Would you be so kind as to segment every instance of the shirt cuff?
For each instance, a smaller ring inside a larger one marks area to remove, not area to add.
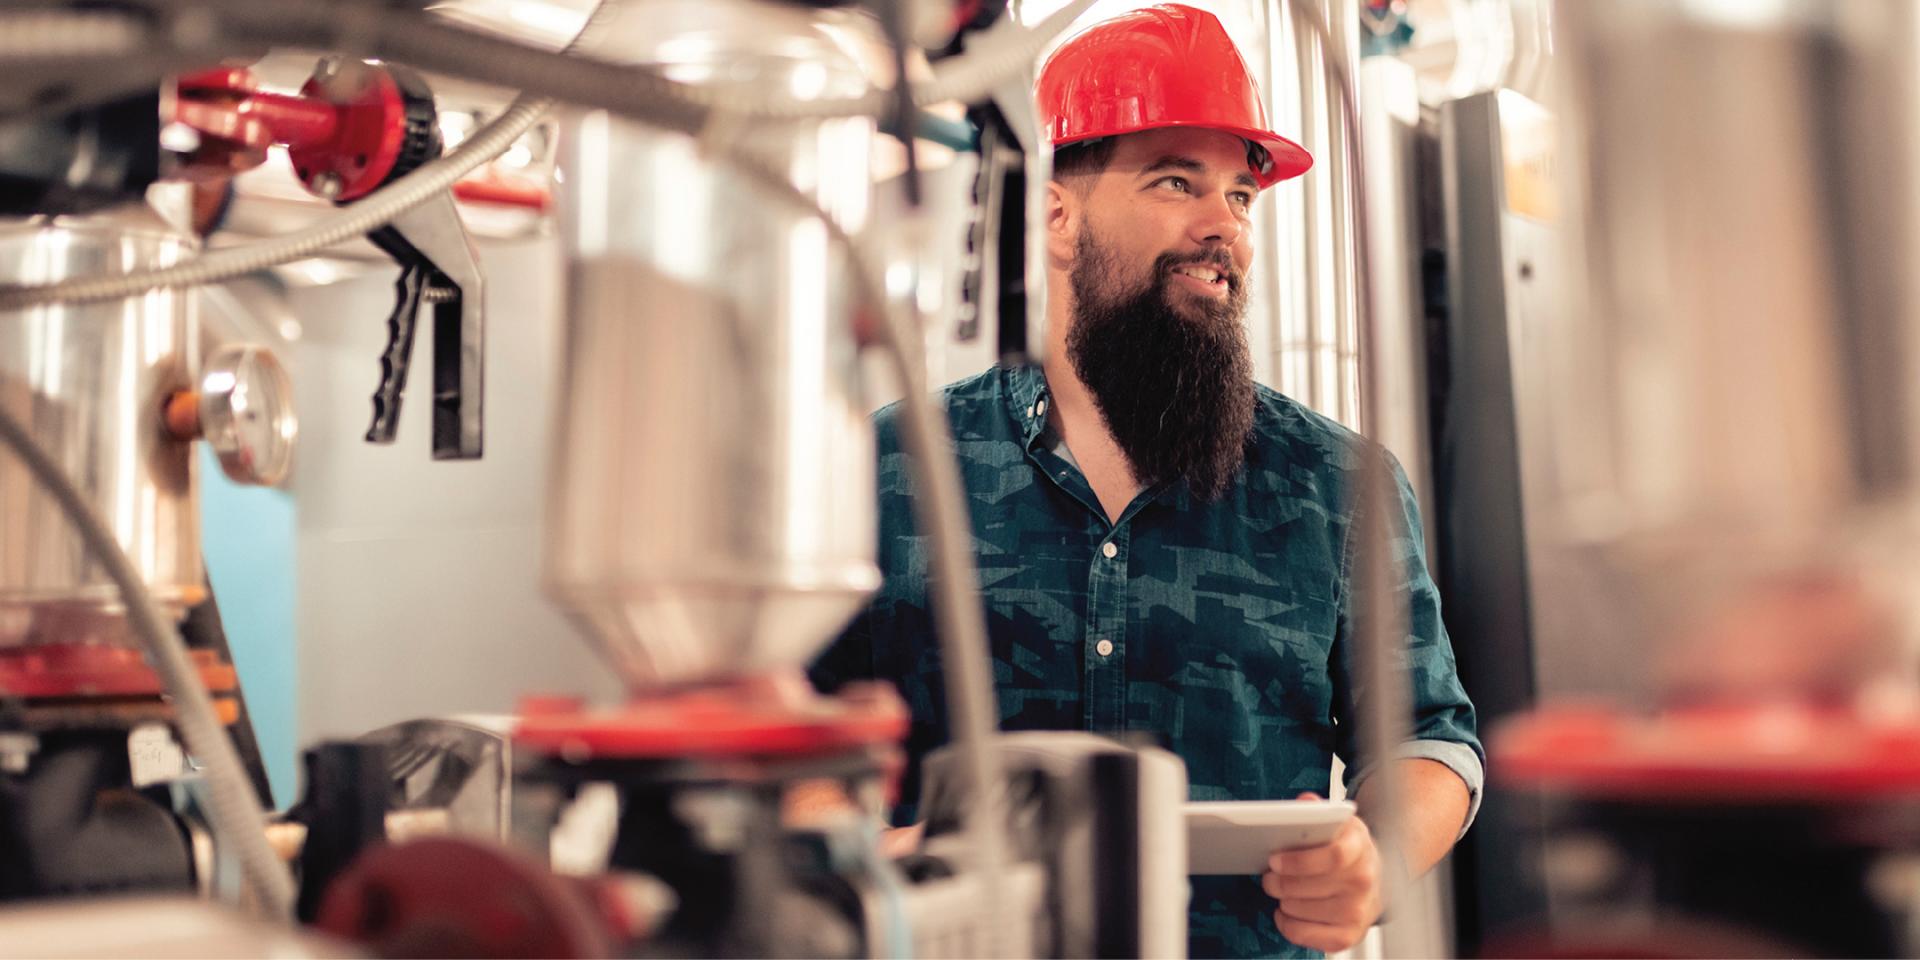
[[[1476,818],[1481,805],[1484,782],[1484,766],[1477,752],[1468,745],[1451,740],[1419,739],[1403,742],[1395,751],[1393,759],[1426,759],[1441,763],[1458,775],[1467,787],[1470,795],[1469,811],[1458,836],[1463,836]],[[1357,792],[1362,782],[1377,768],[1377,764],[1370,764],[1348,780],[1347,793],[1351,795]]]

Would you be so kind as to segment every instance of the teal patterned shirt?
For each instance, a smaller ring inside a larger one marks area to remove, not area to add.
[[[1194,800],[1291,799],[1303,790],[1328,795],[1334,755],[1346,762],[1348,789],[1370,769],[1355,743],[1352,650],[1353,482],[1365,439],[1280,394],[1260,386],[1247,463],[1222,499],[1203,503],[1179,483],[1148,487],[1111,523],[1086,479],[1048,428],[1046,379],[1036,367],[995,368],[947,387],[944,395],[968,496],[1003,730],[1149,731],[1184,759]],[[914,820],[920,757],[947,741],[945,697],[927,585],[927,548],[913,521],[909,475],[892,407],[878,413],[881,590],[811,671],[824,690],[851,679],[880,678],[896,684],[913,713],[908,749],[912,759],[896,821]],[[1405,653],[1414,693],[1414,738],[1402,753],[1442,761],[1462,776],[1478,804],[1484,757],[1428,574],[1416,504],[1398,463],[1392,464],[1402,507],[1393,519],[1410,608]],[[1270,919],[1275,904],[1251,878],[1193,878],[1190,924],[1190,956],[1319,956],[1285,942]]]

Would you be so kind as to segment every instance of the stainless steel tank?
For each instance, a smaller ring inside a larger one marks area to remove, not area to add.
[[[1920,480],[1920,219],[1920,52],[1920,8],[1905,0],[1685,3],[1666,0],[1562,3],[1565,144],[1579,287],[1565,292],[1566,309],[1528,334],[1548,346],[1549,388],[1536,410],[1551,415],[1555,501],[1536,505],[1583,572],[1563,602],[1597,612],[1582,643],[1607,644],[1622,660],[1660,664],[1660,684],[1747,696],[1811,691],[1826,696],[1886,680],[1911,685],[1920,623],[1920,525],[1915,522]],[[1619,601],[1588,598],[1609,582]]]
[[[198,365],[194,293],[158,291],[117,302],[0,311],[0,403],[78,483],[162,605],[178,613],[202,597],[203,581],[191,446],[166,436],[160,411],[173,392],[191,389]],[[120,596],[56,502],[41,489],[17,458],[0,455],[0,647],[37,642],[119,642]],[[12,283],[42,283],[170,265],[189,255],[197,244],[141,203],[106,215],[0,221],[0,278]]]
[[[854,300],[842,260],[819,221],[791,210],[709,160],[694,140],[591,113],[571,119],[564,133],[562,199],[569,263],[562,392],[547,519],[547,589],[598,642],[632,687],[694,682],[806,661],[845,623],[877,584],[873,444],[849,322]],[[856,53],[864,20],[772,3],[676,0],[619,4],[593,34],[599,56],[664,65],[675,79],[750,92],[783,90],[802,98],[860,94],[869,84]],[[782,170],[852,232],[867,216],[872,125],[864,119],[714,129],[712,137],[742,144]]]

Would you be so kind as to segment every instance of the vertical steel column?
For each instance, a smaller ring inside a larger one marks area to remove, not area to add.
[[[1314,360],[1309,403],[1375,436],[1382,395],[1377,359],[1364,345],[1373,327],[1366,199],[1360,178],[1364,165],[1361,153],[1358,82],[1358,9],[1356,0],[1291,0],[1289,15],[1303,110],[1316,121],[1302,129],[1319,165],[1306,220]],[[1432,902],[1401,868],[1404,798],[1402,781],[1390,758],[1408,735],[1411,706],[1401,658],[1394,653],[1406,637],[1405,574],[1393,549],[1397,496],[1385,455],[1364,458],[1355,490],[1357,535],[1354,595],[1360,599],[1352,654],[1361,683],[1371,693],[1361,705],[1359,739],[1368,757],[1379,765],[1368,785],[1376,836],[1386,863],[1385,894],[1393,906],[1393,919],[1382,928],[1384,956],[1429,956],[1441,950]]]

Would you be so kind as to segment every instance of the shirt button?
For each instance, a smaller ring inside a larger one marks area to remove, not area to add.
[[[1102,657],[1109,657],[1113,652],[1114,646],[1110,640],[1102,639],[1097,643],[1095,648],[1098,655]]]
[[[1031,420],[1035,415],[1035,405],[1030,405],[1026,410],[1026,414]]]
[[[1038,415],[1045,415],[1047,404],[1045,399],[1041,399],[1037,403],[1034,408]]]
[[[1112,541],[1102,543],[1101,552],[1104,557],[1111,559],[1117,556],[1118,548]]]

